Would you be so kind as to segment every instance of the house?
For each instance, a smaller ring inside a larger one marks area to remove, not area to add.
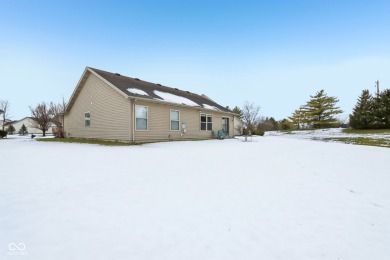
[[[9,119],[4,119],[6,120],[0,120],[0,130],[2,130],[3,125],[5,130],[6,130],[7,123],[8,124],[13,121]]]
[[[34,127],[37,123],[35,119],[31,117],[26,117],[20,120],[7,122],[5,125],[7,128],[9,125],[13,125],[15,129],[15,133],[18,133],[24,123],[25,127],[26,126],[28,134],[42,134],[42,132],[41,130]],[[52,134],[53,130],[52,127],[54,126],[50,125],[48,129],[49,130],[45,132],[48,134]]]
[[[191,92],[168,87],[157,83],[153,83],[93,68],[87,67],[77,85],[66,107],[64,118],[64,128],[67,137],[91,138],[112,140],[131,141],[151,141],[197,139],[212,139],[218,130],[223,130],[229,138],[234,135],[234,119],[237,115],[225,107],[220,105],[205,95],[199,95]]]
[[[3,120],[0,120],[1,129],[0,130],[3,130]],[[4,113],[4,111],[0,109],[0,115]]]

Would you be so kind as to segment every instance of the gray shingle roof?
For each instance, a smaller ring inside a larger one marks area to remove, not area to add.
[[[191,92],[165,86],[158,84],[145,81],[135,78],[124,76],[117,73],[112,73],[97,69],[93,68],[88,68],[96,73],[109,82],[121,91],[126,95],[137,98],[137,97],[142,98],[154,100],[164,100],[169,102],[173,101],[165,98],[167,97],[176,99],[174,103],[180,103],[182,99],[184,101],[183,105],[186,105],[186,103],[190,103],[195,107],[218,110],[231,113],[232,111],[218,104],[206,96],[204,95],[199,95]],[[130,91],[127,89],[131,89]],[[190,100],[187,102],[185,101]]]

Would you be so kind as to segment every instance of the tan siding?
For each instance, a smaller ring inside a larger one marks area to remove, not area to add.
[[[148,130],[144,131],[135,131],[135,141],[158,140],[169,140],[169,138],[174,140],[195,139],[208,139],[213,137],[211,131],[200,131],[200,113],[211,114],[213,117],[213,129],[214,131],[222,129],[222,116],[229,118],[229,132],[231,137],[233,133],[233,116],[221,112],[187,108],[168,104],[164,104],[153,102],[141,101],[137,101],[135,105],[143,105],[148,106]],[[170,110],[172,109],[180,111],[180,129],[182,122],[186,123],[187,132],[181,137],[181,131],[170,131]]]
[[[90,73],[87,73],[87,78],[70,111],[65,117],[65,130],[68,137],[95,138],[117,140],[131,140],[131,127],[130,116],[131,106],[130,101],[109,86],[96,76]],[[86,127],[84,121],[84,113],[90,112],[91,116],[91,126]]]
[[[87,71],[83,85],[69,112],[65,117],[65,130],[68,136],[73,137],[106,139],[127,141],[132,139],[132,132],[134,121],[129,118],[133,116],[132,110],[134,101],[131,102],[98,77]],[[144,131],[135,131],[134,135],[135,141],[144,141],[163,140],[208,139],[213,137],[211,131],[200,131],[200,113],[211,114],[213,117],[213,130],[216,131],[222,129],[222,117],[229,117],[229,132],[231,137],[233,134],[233,116],[222,112],[205,110],[198,108],[189,108],[171,104],[159,103],[157,102],[138,99],[134,104],[148,106],[148,130]],[[186,123],[187,132],[181,135],[181,131],[170,131],[170,109],[180,110],[180,127],[183,122]],[[89,111],[91,115],[91,126],[87,127],[84,126],[84,114]]]

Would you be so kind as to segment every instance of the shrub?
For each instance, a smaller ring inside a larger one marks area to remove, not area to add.
[[[7,131],[0,130],[0,138],[3,138],[7,136]]]
[[[253,132],[253,136],[254,135],[264,136],[264,131],[262,130],[256,130]]]

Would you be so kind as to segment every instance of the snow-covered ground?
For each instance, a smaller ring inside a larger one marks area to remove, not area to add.
[[[351,137],[361,137],[377,139],[385,139],[390,141],[390,134],[381,133],[379,134],[354,134],[344,133],[342,128],[333,128],[329,129],[309,130],[292,131],[290,132],[270,131],[265,133],[266,136],[281,136],[296,139],[322,140],[326,138],[330,138]]]
[[[250,143],[235,139],[186,142],[171,142],[125,147],[110,147],[90,145],[38,142],[34,140],[21,138],[0,141],[0,259],[136,259],[246,259],[365,259],[386,260],[390,258],[390,172],[388,164],[390,149],[304,140],[275,136],[254,137]]]

